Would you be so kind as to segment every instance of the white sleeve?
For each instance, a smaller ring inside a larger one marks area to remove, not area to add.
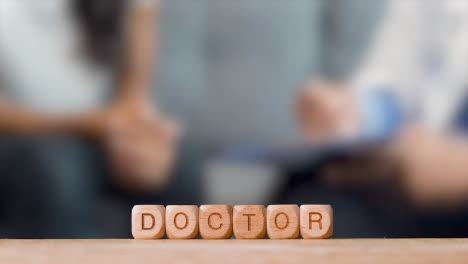
[[[387,12],[370,45],[368,52],[361,64],[357,69],[350,81],[353,88],[358,90],[367,89],[373,89],[377,87],[390,87],[401,86],[401,81],[406,81],[405,75],[413,69],[415,61],[414,56],[417,56],[418,52],[417,48],[420,41],[421,28],[420,24],[424,1],[393,0],[388,3]]]

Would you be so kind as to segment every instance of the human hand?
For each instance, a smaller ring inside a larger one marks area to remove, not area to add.
[[[301,129],[307,139],[316,142],[327,143],[335,139],[357,134],[359,126],[360,119],[356,100],[351,92],[343,84],[330,82],[324,82],[308,81],[302,88],[297,98],[296,105],[296,115]]]
[[[325,183],[339,188],[354,189],[368,188],[376,185],[388,186],[389,190],[402,196],[417,209],[452,209],[464,204],[468,193],[468,148],[466,144],[461,144],[453,138],[436,133],[419,125],[410,125],[401,130],[394,140],[382,146],[356,154],[345,161],[330,164],[321,172],[321,178]]]
[[[392,150],[401,163],[402,167],[402,174],[399,180],[402,189],[407,195],[410,201],[422,208],[451,208],[456,207],[462,204],[467,196],[468,192],[468,149],[466,145],[458,142],[452,137],[436,133],[426,128],[419,126],[409,126],[401,131]]]
[[[172,120],[166,118],[156,111],[156,108],[150,102],[141,100],[121,100],[112,105],[107,114],[105,120],[107,129],[104,138],[104,145],[107,150],[114,178],[116,185],[128,191],[152,191],[164,188],[168,183],[170,179],[170,173],[175,161],[178,144],[180,130],[177,124]]]

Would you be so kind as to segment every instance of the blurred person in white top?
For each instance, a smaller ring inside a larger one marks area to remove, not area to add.
[[[376,163],[383,155],[385,160],[394,160],[403,171],[398,175],[392,175],[409,199],[418,206],[455,207],[464,203],[468,197],[468,142],[463,139],[467,132],[468,86],[468,2],[463,0],[440,1],[436,0],[390,0],[385,15],[365,58],[361,65],[348,81],[340,82],[310,80],[305,84],[297,100],[297,115],[304,134],[311,141],[325,143],[375,138],[385,139],[382,147],[372,153]],[[342,163],[329,168],[324,175],[326,180],[340,186],[358,185],[375,179],[369,179],[364,167],[356,176]]]
[[[0,3],[0,134],[29,136],[66,134],[89,138],[103,144],[108,151],[115,183],[123,189],[135,191],[151,191],[166,184],[173,160],[177,135],[177,126],[159,113],[152,101],[150,91],[156,31],[155,23],[159,16],[160,1],[154,0],[113,1],[59,0],[5,0]]]

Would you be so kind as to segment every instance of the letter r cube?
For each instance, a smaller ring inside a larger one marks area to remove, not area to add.
[[[321,238],[328,238],[332,236],[333,232],[333,211],[331,205],[302,205],[300,208],[300,229],[302,237],[306,239]]]

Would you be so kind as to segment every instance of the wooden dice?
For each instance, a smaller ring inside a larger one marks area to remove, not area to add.
[[[233,208],[229,205],[201,205],[198,209],[197,205],[168,205],[165,209],[164,205],[135,205],[132,211],[132,234],[135,239],[162,239],[166,233],[169,239],[192,239],[200,236],[204,239],[230,239],[233,233],[236,239],[263,239],[267,233],[270,239],[297,239],[300,233],[304,239],[319,239],[330,238],[333,233],[333,211],[331,205],[303,205],[299,208],[295,203],[289,205],[269,205],[266,210],[263,205],[238,205]]]
[[[173,239],[189,239],[196,238],[198,235],[199,226],[198,223],[198,207],[194,205],[168,205],[166,208],[166,231],[168,238]]]
[[[301,205],[300,210],[300,230],[302,237],[307,239],[318,238],[329,238],[333,233],[333,216],[332,207],[329,205]]]
[[[298,238],[299,234],[299,207],[296,205],[269,205],[267,209],[267,230],[269,238],[274,239],[291,239]]]
[[[266,229],[266,208],[262,205],[237,205],[234,207],[233,218],[233,228],[234,236],[239,239],[260,239],[265,237]]]
[[[132,234],[135,239],[159,239],[164,237],[165,231],[165,213],[166,211],[163,205],[135,205],[132,210]]]
[[[229,205],[201,205],[199,211],[199,228],[201,237],[205,239],[226,239],[231,237],[232,235],[233,220],[232,217],[232,207]]]

